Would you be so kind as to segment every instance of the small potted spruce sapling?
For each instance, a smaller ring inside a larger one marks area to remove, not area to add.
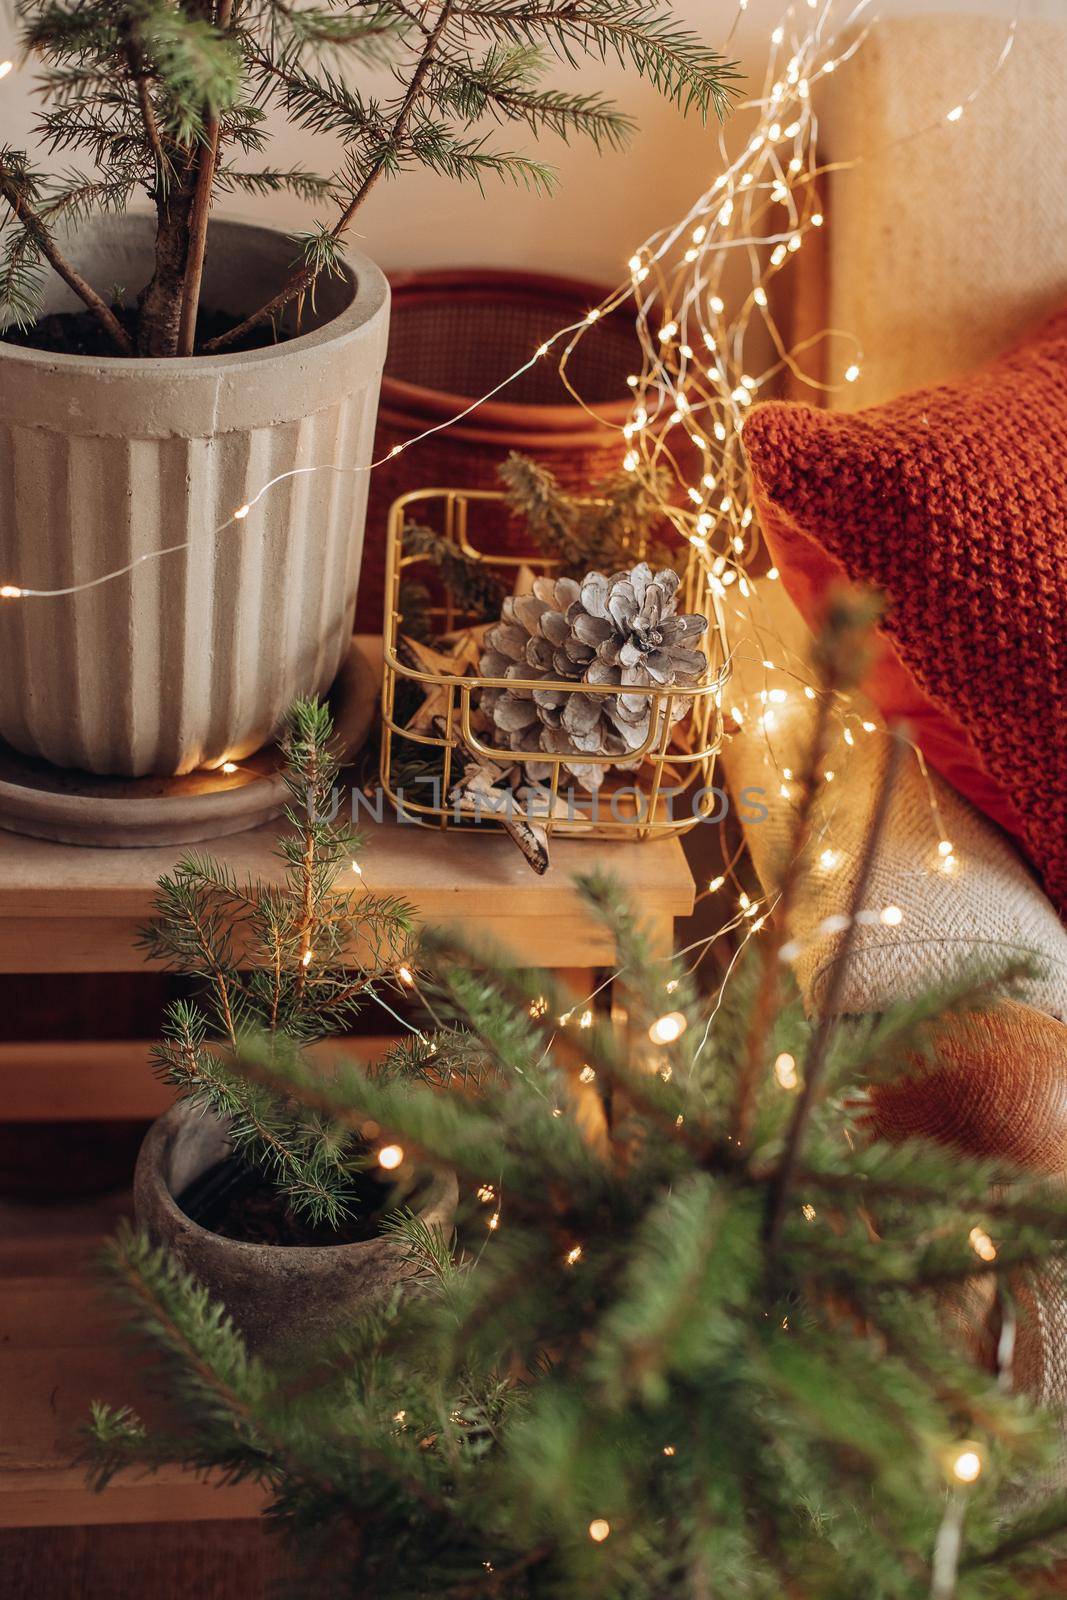
[[[253,1347],[280,1346],[293,1339],[329,1334],[356,1302],[391,1288],[403,1274],[402,1258],[383,1221],[399,1202],[429,1225],[450,1229],[458,1195],[454,1174],[425,1170],[376,1145],[371,1125],[358,1131],[232,1069],[235,1057],[255,1044],[268,1062],[274,1053],[287,1058],[347,1029],[363,1004],[402,986],[411,947],[411,919],[402,901],[364,891],[352,871],[357,840],[349,828],[327,820],[337,767],[330,750],[331,723],[327,710],[315,701],[301,701],[290,712],[285,739],[291,829],[279,841],[284,874],[280,884],[240,883],[220,865],[190,856],[159,883],[155,918],[142,940],[151,956],[198,980],[196,998],[171,1004],[154,1064],[180,1097],[148,1132],[137,1165],[134,1189],[138,1222],[226,1306]],[[461,1039],[448,1032],[431,1037],[414,1032],[371,1069],[379,1080],[405,1076],[435,1083],[465,1072]]]
[[[0,445],[9,464],[0,478],[0,650],[0,736],[23,753],[100,774],[179,774],[246,756],[267,741],[296,697],[326,691],[348,645],[359,572],[367,481],[364,473],[297,475],[257,502],[256,491],[280,473],[330,462],[368,464],[388,328],[388,288],[380,269],[346,244],[365,199],[383,180],[419,166],[458,180],[508,179],[536,189],[552,183],[550,166],[498,144],[485,128],[493,121],[620,146],[633,124],[605,97],[544,87],[547,59],[615,55],[683,107],[722,109],[733,71],[673,16],[669,0],[571,0],[563,7],[517,0],[418,0],[15,0],[23,47],[40,65],[35,152],[0,145],[0,330]],[[288,195],[313,207],[312,224],[297,235],[210,218],[220,199]],[[330,171],[272,163],[264,156],[272,118],[324,139]],[[47,626],[24,627],[18,588],[61,589],[133,565],[123,576],[72,598],[48,600]],[[354,77],[370,68],[378,74],[368,93]],[[139,559],[169,549],[166,567]]]

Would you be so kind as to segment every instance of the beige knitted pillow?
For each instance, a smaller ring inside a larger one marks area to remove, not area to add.
[[[925,778],[916,758],[903,761],[871,880],[868,909],[896,906],[902,914],[897,925],[866,924],[858,929],[840,1009],[848,1014],[875,1011],[956,977],[980,961],[1001,964],[1026,956],[1040,968],[1040,975],[1024,984],[1019,996],[1047,1014],[1067,1021],[1067,930],[1008,840],[933,773]],[[767,820],[743,821],[753,805],[739,807],[753,864],[765,889],[772,890],[792,836],[794,819],[788,774],[802,769],[814,710],[801,691],[812,675],[808,660],[811,636],[778,582],[762,578],[748,601],[738,596],[729,617],[734,671],[726,701],[728,727],[735,706],[744,718],[743,728],[726,741],[721,764],[734,801],[746,790],[762,790]],[[792,933],[802,946],[794,969],[806,1004],[818,1010],[843,935],[823,926],[849,907],[859,854],[869,825],[884,760],[885,725],[868,703],[856,696],[843,707],[829,762],[835,778],[822,788],[816,816],[816,864],[795,907]],[[943,838],[951,842],[954,867],[947,873],[937,847]]]
[[[861,376],[831,399],[836,408],[853,410],[970,370],[999,353],[1067,298],[1067,190],[1061,180],[1067,155],[1067,100],[1061,92],[1067,30],[1062,4],[1029,5],[1001,71],[993,70],[1007,39],[1011,5],[994,16],[935,14],[880,18],[852,60],[818,85],[819,159],[833,166],[823,194],[828,223],[811,256],[813,268],[821,251],[822,306],[810,312],[813,322],[853,334],[860,351]],[[855,347],[836,338],[821,347],[836,385]],[[981,91],[953,122],[945,115],[977,88]]]

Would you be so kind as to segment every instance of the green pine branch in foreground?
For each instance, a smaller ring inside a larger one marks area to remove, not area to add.
[[[1067,1550],[1060,1427],[1012,1392],[1011,1340],[1001,1339],[996,1371],[981,1370],[959,1328],[960,1304],[991,1289],[1017,1342],[1035,1335],[1024,1315],[1029,1278],[1064,1273],[1067,1198],[1062,1187],[930,1143],[870,1141],[866,1085],[931,1070],[941,1010],[997,1003],[990,973],[870,1019],[807,1020],[780,971],[780,935],[748,941],[722,996],[702,997],[678,967],[650,957],[639,914],[606,878],[590,874],[579,887],[617,949],[616,1016],[577,1026],[573,999],[551,976],[522,970],[446,931],[425,935],[419,952],[420,982],[443,1042],[433,1083],[342,1062],[325,1074],[305,1050],[259,1031],[239,1038],[242,1081],[352,1135],[370,1119],[405,1152],[408,1168],[452,1167],[465,1194],[457,1244],[400,1211],[388,1224],[421,1292],[359,1307],[340,1341],[277,1365],[251,1357],[221,1308],[141,1237],[125,1232],[109,1248],[110,1276],[156,1360],[156,1379],[172,1400],[172,1433],[156,1433],[128,1410],[97,1407],[89,1434],[90,1471],[99,1486],[122,1467],[178,1462],[263,1484],[274,1524],[298,1549],[290,1593],[398,1600],[718,1600],[1000,1600],[1033,1594],[1042,1569]],[[834,606],[823,652],[832,697],[858,667],[855,608]],[[447,1088],[453,1049],[480,1063],[475,1094]],[[995,1241],[995,1260],[979,1260],[971,1237],[977,1227]],[[787,1051],[795,1074],[774,1071]]]
[[[26,326],[36,318],[46,264],[55,268],[98,319],[119,352],[155,356],[193,353],[209,216],[220,193],[286,193],[329,210],[300,236],[290,276],[242,324],[204,343],[205,350],[221,349],[301,304],[322,272],[337,272],[343,241],[364,201],[379,182],[420,167],[481,186],[490,178],[545,190],[555,182],[552,166],[496,140],[493,125],[517,127],[532,137],[589,138],[599,149],[623,147],[635,129],[631,119],[600,93],[568,92],[544,84],[553,61],[575,69],[588,57],[614,58],[685,110],[723,115],[734,87],[735,68],[674,17],[670,0],[340,0],[304,4],[278,0],[15,0],[22,45],[39,61],[43,105],[33,133],[42,158],[74,152],[89,159],[93,172],[50,173],[24,150],[0,147],[0,251],[0,325]],[[62,229],[94,211],[121,210],[139,193],[156,207],[156,270],[138,294],[135,339],[62,253]],[[274,167],[265,159],[271,112],[326,141],[329,171]],[[385,87],[372,94],[357,85],[359,73],[385,69]]]
[[[970,1231],[979,1222],[997,1239],[996,1276],[1009,1282],[1064,1252],[1067,1202],[1061,1190],[928,1145],[868,1145],[853,1091],[872,1074],[913,1067],[929,1021],[912,1007],[842,1029],[809,1130],[778,1245],[767,1243],[774,1181],[798,1098],[765,1072],[746,1149],[728,1136],[739,1058],[725,1041],[744,1037],[754,984],[735,984],[704,1045],[706,1014],[684,982],[668,1000],[691,1019],[676,1045],[651,1047],[647,1030],[665,1005],[663,964],[648,960],[639,927],[611,884],[591,878],[582,889],[624,948],[628,1036],[601,1022],[580,1033],[581,1056],[610,1110],[593,1139],[578,1132],[574,1052],[555,1020],[571,1002],[546,975],[509,969],[446,933],[429,937],[422,955],[436,1013],[475,1035],[492,1067],[475,1098],[373,1077],[352,1063],[325,1079],[302,1057],[249,1042],[249,1076],[352,1128],[371,1118],[417,1162],[454,1165],[468,1196],[459,1249],[402,1214],[392,1226],[425,1292],[362,1310],[339,1345],[278,1371],[250,1357],[218,1308],[141,1238],[125,1234],[111,1247],[110,1270],[180,1407],[177,1436],[156,1437],[133,1416],[101,1408],[93,1422],[93,1471],[101,1484],[120,1466],[178,1460],[264,1483],[275,1520],[333,1585],[291,1590],[402,1600],[495,1594],[513,1600],[700,1600],[719,1594],[828,1600],[925,1598],[943,1524],[966,1495],[963,1550],[948,1593],[970,1600],[1021,1594],[1020,1579],[1065,1544],[1067,1501],[1012,1498],[1051,1471],[1056,1443],[1043,1419],[970,1362],[955,1342],[937,1292],[975,1277]],[[790,998],[768,1035],[768,1063],[788,1044],[803,1071],[807,1026]],[[976,1441],[985,1471],[966,1492],[950,1478],[961,1441]]]
[[[250,1357],[220,1308],[141,1238],[125,1233],[110,1248],[110,1271],[179,1410],[172,1436],[153,1434],[131,1413],[98,1407],[91,1430],[92,1474],[100,1486],[120,1467],[178,1461],[265,1485],[274,1521],[301,1551],[293,1595],[332,1593],[395,1600],[497,1595],[513,1600],[702,1600],[715,1593],[820,1600],[1010,1597],[1066,1544],[1067,1500],[1018,1492],[1052,1476],[1058,1448],[1053,1429],[957,1346],[943,1296],[976,1277],[970,1230],[980,1223],[997,1239],[996,1277],[1010,1285],[1064,1252],[1067,1206],[1062,1190],[926,1145],[868,1146],[850,1103],[872,1070],[911,1065],[922,1031],[909,1007],[877,1030],[844,1024],[773,1247],[769,1225],[797,1097],[764,1074],[747,1149],[728,1136],[738,1057],[718,1047],[692,994],[677,990],[669,1001],[692,1019],[670,1049],[650,1049],[646,1029],[664,1003],[662,966],[643,957],[640,936],[610,885],[590,881],[584,890],[628,944],[629,1045],[605,1024],[582,1031],[581,1056],[611,1109],[595,1138],[578,1132],[573,1050],[553,1039],[566,998],[545,976],[511,970],[441,934],[424,951],[435,1012],[470,1030],[493,1065],[476,1099],[375,1077],[350,1064],[325,1079],[302,1056],[248,1041],[249,1077],[352,1130],[370,1117],[418,1163],[454,1165],[468,1195],[459,1248],[401,1213],[392,1225],[424,1292],[359,1310],[341,1342],[279,1370]],[[805,1040],[805,1024],[791,1002],[774,1022],[767,1048]],[[721,1038],[743,1036],[749,983],[728,994]],[[972,1487],[952,1483],[952,1463],[967,1443],[985,1467]],[[944,1579],[945,1531],[965,1512],[962,1551]]]

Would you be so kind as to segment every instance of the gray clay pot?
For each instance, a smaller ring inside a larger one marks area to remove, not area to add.
[[[341,1330],[353,1314],[403,1281],[408,1270],[396,1245],[385,1237],[326,1247],[286,1247],[234,1241],[203,1229],[181,1210],[174,1197],[231,1151],[224,1122],[181,1099],[152,1125],[139,1152],[134,1179],[135,1221],[224,1304],[252,1350],[300,1351]],[[458,1200],[458,1187],[454,1173],[431,1173],[409,1203],[426,1224],[451,1231]]]
[[[268,348],[173,359],[118,359],[47,352],[0,342],[0,581],[52,591],[132,566],[123,576],[76,595],[0,607],[0,738],[24,755],[97,774],[171,776],[240,761],[270,740],[296,697],[327,690],[349,648],[362,552],[367,473],[388,334],[389,288],[380,268],[354,250],[340,276],[322,275],[299,336]],[[296,247],[284,232],[216,219],[209,232],[202,304],[239,317],[262,305],[288,277]],[[152,275],[155,222],[135,214],[82,221],[63,246],[98,289],[120,283],[132,293]],[[75,311],[81,304],[50,270],[44,288],[45,312]],[[288,473],[240,522],[228,520],[271,478]],[[330,462],[349,470],[307,472]]]

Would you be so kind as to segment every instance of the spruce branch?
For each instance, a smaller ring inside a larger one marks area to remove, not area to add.
[[[662,496],[670,492],[665,472],[659,469],[652,484],[638,481],[634,475],[622,471],[596,484],[580,497],[564,491],[549,468],[513,451],[498,470],[512,510],[523,522],[540,553],[561,561],[564,574],[580,578],[593,569],[612,573],[646,559],[653,566],[670,566],[677,556],[663,537]]]
[[[831,1033],[838,1023],[838,1005],[855,941],[858,913],[864,906],[873,868],[881,842],[893,794],[893,787],[902,755],[903,741],[893,739],[890,746],[874,809],[863,848],[848,910],[848,921],[834,963],[819,1019],[803,1064],[802,1083],[773,1188],[767,1222],[767,1250],[772,1257],[781,1245],[786,1210],[791,1201],[795,1176],[809,1122],[822,1086],[821,1080]]]
[[[145,62],[136,20],[130,16],[123,20],[120,29],[124,53],[136,95],[146,138],[152,154],[155,169],[154,188],[160,194],[165,193],[170,177],[171,167],[163,146],[150,88],[151,77]]]
[[[577,0],[565,6],[462,6],[458,0],[249,0],[236,9],[230,0],[18,0],[23,42],[42,59],[46,106],[36,132],[47,149],[89,152],[106,186],[143,187],[157,206],[155,271],[136,299],[136,352],[150,357],[193,353],[210,209],[219,194],[236,188],[267,194],[286,188],[310,203],[333,202],[334,215],[304,226],[288,277],[267,303],[205,344],[206,352],[227,349],[266,323],[279,327],[287,308],[301,306],[323,272],[341,272],[342,250],[354,218],[377,185],[416,166],[482,187],[490,177],[543,191],[555,185],[555,169],[544,161],[490,140],[478,123],[484,119],[524,126],[535,137],[588,138],[600,149],[621,149],[632,133],[632,120],[600,93],[566,92],[542,82],[553,56],[574,63],[587,54],[614,56],[684,108],[724,110],[734,70],[671,19],[668,0]],[[264,165],[255,176],[234,163],[235,150],[260,151],[268,139],[267,113],[275,105],[296,125],[334,136],[342,146],[337,170],[326,178]],[[350,80],[353,62],[386,68],[397,87],[376,96],[362,93]],[[29,251],[22,273],[12,261],[11,304],[21,318],[34,292]]]
[[[235,1152],[263,1172],[298,1217],[336,1228],[352,1215],[355,1178],[365,1156],[360,1133],[293,1101],[292,1097],[235,1070],[234,1061],[252,1034],[262,1038],[267,1054],[281,1056],[343,1031],[408,951],[411,910],[397,897],[339,890],[338,875],[349,867],[358,842],[350,829],[327,820],[338,770],[329,711],[315,700],[305,700],[292,707],[283,741],[290,831],[279,842],[282,883],[239,882],[230,869],[193,852],[159,881],[155,919],[142,935],[142,946],[153,959],[200,981],[196,999],[174,1003],[165,1014],[164,1038],[154,1053],[154,1068],[183,1094],[225,1120]],[[384,1069],[395,1080],[407,1070],[430,1074],[414,1057],[393,1052]],[[354,963],[352,946],[359,940],[359,966]]]
[[[89,284],[59,250],[52,235],[30,198],[31,185],[25,164],[9,149],[0,152],[0,193],[7,202],[13,215],[29,236],[34,252],[45,259],[92,313],[120,352],[126,355],[133,355],[133,347],[128,335],[111,310]]]
[[[441,0],[438,16],[425,39],[421,52],[388,132],[376,152],[376,156],[330,230],[330,238],[336,242],[343,236],[357,212],[384,172],[397,145],[404,136],[419,99],[422,87],[447,26],[456,0]],[[305,265],[294,273],[278,293],[264,306],[233,329],[207,342],[205,352],[214,352],[228,347],[266,321],[276,319],[289,303],[310,288],[318,273],[313,265]]]
[[[189,219],[189,243],[182,290],[177,349],[177,355],[184,356],[193,354],[197,317],[207,241],[207,232],[218,163],[222,97],[207,98],[203,138],[195,159],[192,202]],[[229,32],[234,0],[219,0],[214,21],[216,30],[224,36]]]

